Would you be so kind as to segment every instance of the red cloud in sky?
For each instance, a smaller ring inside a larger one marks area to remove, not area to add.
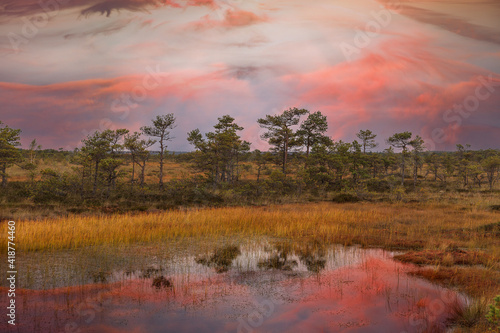
[[[500,102],[498,78],[492,80],[497,88],[490,88],[488,97],[481,101],[475,111],[459,120],[449,121],[452,116],[458,117],[453,105],[462,103],[470,96],[474,96],[476,89],[482,89],[482,94],[488,94],[487,88],[479,88],[482,80],[489,81],[489,73],[483,69],[458,61],[448,60],[421,50],[426,49],[427,40],[412,41],[413,45],[403,40],[392,40],[388,43],[381,43],[376,52],[366,51],[362,57],[352,63],[343,63],[304,74],[291,74],[281,78],[297,96],[288,104],[313,106],[328,115],[331,123],[331,134],[337,139],[348,137],[354,139],[354,133],[363,128],[375,126],[384,139],[397,131],[411,130],[430,141],[433,137],[433,131],[442,129],[444,133],[438,140],[433,140],[431,148],[450,148],[465,139],[453,128],[480,122],[491,131],[499,130],[494,125],[495,112]],[[477,146],[485,143],[477,137],[473,140]],[[461,122],[452,127],[448,124]]]
[[[259,130],[256,120],[266,114],[280,112],[274,107],[291,106],[305,107],[313,111],[319,110],[327,115],[330,123],[330,134],[335,139],[352,140],[359,129],[370,128],[378,134],[380,143],[395,132],[409,130],[428,139],[435,129],[442,129],[447,136],[434,147],[452,149],[456,143],[472,143],[474,147],[483,148],[493,141],[472,135],[479,129],[491,139],[498,138],[500,118],[497,108],[500,104],[499,81],[493,77],[492,86],[493,92],[478,105],[477,109],[463,116],[452,109],[455,104],[466,103],[468,96],[473,96],[481,85],[478,74],[488,82],[488,73],[459,62],[443,65],[443,60],[428,53],[412,58],[400,53],[392,40],[390,46],[382,46],[379,53],[368,52],[352,64],[342,63],[307,73],[298,73],[261,79],[258,69],[251,77],[234,75],[232,68],[220,63],[212,73],[192,70],[161,74],[160,83],[156,85],[154,79],[145,74],[106,79],[87,80],[40,86],[0,83],[0,100],[4,100],[2,120],[10,126],[23,129],[26,135],[23,142],[28,142],[36,136],[44,146],[54,147],[62,144],[74,146],[86,135],[97,129],[126,127],[135,130],[147,123],[154,114],[173,111],[178,117],[179,131],[175,145],[185,150],[188,146],[183,135],[189,130],[202,126],[202,131],[209,129],[222,114],[232,114],[246,130],[242,134],[245,139],[254,142],[253,148],[265,149],[259,139]],[[489,88],[480,88],[481,94],[486,94]],[[272,95],[272,102],[262,103]],[[459,125],[456,118],[461,116]]]
[[[267,17],[263,16],[259,16],[252,12],[235,9],[227,9],[224,14],[224,18],[221,20],[215,20],[211,18],[207,15],[198,21],[189,24],[188,28],[193,28],[197,30],[202,30],[220,27],[224,28],[228,28],[241,27],[253,25],[259,23],[268,21]]]
[[[204,6],[215,7],[216,5],[215,0],[189,0],[188,3],[189,6]]]
[[[219,112],[230,113],[224,108],[225,102],[246,99],[251,95],[246,81],[227,76],[222,72],[204,74],[193,70],[170,74],[160,73],[157,78],[149,74],[128,76],[110,79],[97,79],[38,86],[10,83],[0,83],[0,100],[4,101],[1,118],[3,122],[14,128],[21,128],[24,133],[22,143],[27,144],[32,138],[37,138],[43,146],[71,148],[77,146],[82,138],[96,130],[112,129],[125,127],[134,130],[148,123],[156,109],[165,109],[165,105],[171,105],[176,108],[167,111],[176,113],[185,126],[182,130],[186,132],[201,124],[192,124],[191,119],[201,120],[202,124],[215,122]]]
[[[254,13],[248,11],[238,10],[228,10],[225,15],[224,26],[245,26],[255,24],[260,22],[264,22],[268,19],[259,16]]]
[[[296,1],[286,5],[270,2],[266,4],[239,2],[241,8],[213,0],[127,0],[123,1],[75,0],[67,3],[75,12],[56,18],[25,46],[19,55],[9,55],[2,67],[2,80],[12,83],[0,83],[0,119],[10,126],[23,129],[25,143],[36,136],[45,147],[76,146],[85,133],[111,125],[136,130],[158,113],[174,112],[178,117],[179,124],[174,145],[178,149],[188,149],[184,133],[197,127],[208,131],[222,114],[232,114],[245,129],[242,135],[254,144],[252,148],[266,149],[259,140],[258,118],[294,106],[321,111],[329,116],[330,133],[335,139],[354,140],[357,130],[369,128],[379,134],[379,142],[396,132],[407,130],[431,138],[435,129],[441,129],[446,135],[436,148],[453,148],[455,143],[472,143],[475,149],[497,145],[492,140],[498,137],[500,95],[498,86],[493,87],[487,98],[482,99],[475,110],[467,113],[453,110],[454,104],[465,104],[480,86],[479,77],[488,78],[489,71],[497,68],[500,55],[495,44],[462,37],[432,25],[417,23],[395,13],[391,24],[350,62],[343,62],[338,46],[342,38],[363,21],[374,6],[367,6],[365,15],[346,14],[342,24],[330,18],[330,13],[320,6],[312,8]],[[124,75],[140,71],[146,63],[160,63],[171,71],[157,88],[148,90],[143,94],[145,74]],[[24,25],[19,17],[40,9],[37,0],[8,1],[0,16],[16,16],[12,24]],[[111,18],[92,16],[89,21],[105,24],[74,27],[72,17],[80,11],[91,8],[90,13],[111,14]],[[113,13],[122,9],[142,12],[131,15],[140,28],[128,23],[128,18],[116,18]],[[156,6],[195,7],[190,10],[165,10],[144,14],[142,9]],[[263,14],[264,6],[273,6],[272,19]],[[21,85],[12,82],[46,83],[63,82],[44,85]],[[252,26],[264,22],[263,31]],[[458,22],[447,20],[449,28]],[[117,31],[113,34],[96,33],[104,31]],[[439,17],[432,13],[432,23]],[[87,79],[93,77],[108,77],[104,79]],[[48,52],[47,44],[55,50]]]

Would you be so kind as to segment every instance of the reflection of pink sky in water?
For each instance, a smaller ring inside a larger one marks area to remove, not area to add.
[[[174,282],[174,288],[158,289],[151,287],[152,279],[134,279],[108,284],[97,284],[78,287],[61,288],[45,291],[18,290],[17,297],[18,326],[13,330],[2,321],[0,331],[25,332],[220,332],[230,331],[251,332],[424,332],[428,329],[433,332],[444,331],[444,323],[449,315],[447,311],[448,305],[456,301],[457,294],[407,275],[409,267],[395,262],[381,255],[368,257],[358,264],[333,270],[326,270],[317,275],[292,272],[264,271],[231,272],[215,276],[200,278],[196,276],[177,275],[168,277]],[[6,291],[1,289],[2,304],[6,304]]]

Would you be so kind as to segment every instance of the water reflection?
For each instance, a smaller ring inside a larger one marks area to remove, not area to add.
[[[145,267],[117,267],[105,274],[106,280],[102,282],[98,273],[96,283],[42,290],[18,289],[17,300],[18,325],[16,331],[27,332],[250,332],[444,332],[451,305],[464,300],[463,296],[406,274],[411,267],[391,260],[392,254],[381,250],[365,250],[354,247],[326,246],[315,243],[297,244],[286,242],[265,242],[218,246],[202,255],[186,252],[166,258],[156,257],[139,263]],[[2,287],[0,299],[3,303],[7,294]],[[2,321],[0,331],[8,331]],[[134,248],[134,253],[143,253]]]
[[[157,289],[165,288],[169,288],[173,286],[173,284],[171,280],[166,278],[163,276],[158,276],[153,279],[152,286],[156,288]]]
[[[275,244],[273,249],[267,251],[271,253],[270,257],[259,261],[258,266],[259,268],[268,269],[274,269],[286,271],[293,271],[294,268],[298,266],[298,261],[293,258],[297,257],[302,264],[311,272],[318,273],[325,268],[326,262],[326,254],[324,245],[317,242],[310,242],[303,244],[297,244],[289,242],[282,242]]]
[[[291,244],[287,243],[277,243],[274,247],[274,249],[269,251],[271,254],[270,258],[263,259],[258,262],[258,267],[266,269],[273,269],[287,271],[291,271],[299,264],[296,260],[289,258],[294,254]]]
[[[227,245],[220,248],[215,249],[212,254],[208,255],[202,256],[196,259],[197,263],[204,265],[208,267],[214,267],[217,273],[227,272],[231,266],[233,262],[241,252],[238,246],[232,245]]]
[[[306,266],[309,271],[313,272],[318,273],[325,268],[326,261],[325,254],[325,247],[317,242],[312,243],[307,243],[304,245],[300,246],[295,250],[300,259]]]

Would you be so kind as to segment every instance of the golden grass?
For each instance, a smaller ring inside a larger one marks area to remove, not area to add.
[[[377,246],[389,248],[427,248],[436,249],[447,247],[481,248],[488,251],[493,261],[498,259],[499,240],[495,235],[481,229],[481,226],[500,220],[498,212],[475,209],[465,211],[459,210],[455,207],[436,204],[399,204],[377,203],[337,204],[321,203],[258,207],[245,207],[172,211],[136,215],[74,216],[36,221],[18,221],[16,229],[17,244],[18,250],[27,251],[73,248],[104,244],[126,244],[138,242],[150,242],[166,239],[193,237],[229,236],[233,235],[285,237],[293,239],[307,237],[318,239],[322,241],[349,244],[357,243],[368,246]],[[5,235],[8,227],[4,222],[0,228]],[[6,253],[6,244],[1,243],[0,252]]]
[[[500,292],[500,271],[496,270],[488,269],[481,267],[467,267],[455,266],[453,267],[425,267],[417,269],[411,273],[414,275],[426,278],[428,280],[445,285],[448,287],[458,287],[470,296],[477,298],[487,296],[488,298],[492,298]]]
[[[409,262],[421,265],[433,265],[448,266],[461,265],[470,266],[481,265],[487,267],[493,265],[492,268],[500,268],[500,262],[495,264],[489,255],[481,251],[473,250],[464,250],[453,248],[449,248],[444,250],[435,250],[411,251],[404,254],[395,256],[396,259],[403,262]]]

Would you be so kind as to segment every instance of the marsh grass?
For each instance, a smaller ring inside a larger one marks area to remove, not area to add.
[[[396,255],[395,258],[400,261],[413,263],[421,265],[440,265],[444,266],[465,265],[469,266],[480,265],[487,267],[492,262],[491,256],[481,251],[474,250],[450,249],[449,248],[444,250],[434,250],[412,251],[400,255]]]
[[[226,245],[226,246],[215,249],[213,253],[209,255],[201,256],[196,259],[197,263],[204,265],[208,267],[214,267],[217,273],[227,272],[231,266],[233,262],[241,253],[239,247],[234,245]]]
[[[282,242],[274,245],[273,249],[266,250],[271,253],[270,257],[265,259],[261,259],[258,263],[258,267],[263,269],[270,270],[268,269],[287,271],[292,271],[295,266],[299,265],[297,261],[291,258],[294,253],[294,248],[292,244],[286,242]]]
[[[500,292],[500,271],[481,267],[459,267],[461,266],[447,267],[437,266],[435,267],[426,267],[417,269],[410,273],[410,274],[424,278],[433,282],[438,283],[447,287],[457,287],[469,295],[475,298],[490,297]]]
[[[451,303],[449,308],[451,316],[450,321],[452,325],[460,327],[469,329],[479,325],[478,324],[482,321],[484,321],[484,315],[486,312],[487,303],[485,298],[483,297],[465,303],[456,301]]]
[[[117,215],[85,216],[74,216],[20,221],[16,222],[16,246],[18,251],[23,253],[34,251],[44,252],[105,247],[110,248],[130,245],[145,246],[181,241],[196,243],[205,239],[237,239],[241,237],[268,237],[287,240],[293,243],[339,244],[402,250],[414,250],[399,258],[404,261],[428,266],[417,268],[413,274],[448,287],[455,287],[477,299],[484,297],[488,299],[500,293],[500,240],[498,236],[499,211],[489,208],[499,200],[494,198],[485,199],[473,193],[467,201],[460,195],[448,195],[446,201],[436,201],[409,203],[364,202],[343,204],[328,202],[250,207],[233,207],[213,209],[190,209]],[[313,271],[320,271],[323,264],[321,246],[298,252],[305,261],[309,261]],[[477,309],[471,308],[463,310],[457,320],[464,327],[475,324]],[[104,265],[102,269],[94,270],[97,280],[107,276],[108,269]],[[274,249],[276,257],[274,266],[280,266],[284,258],[278,249]],[[211,254],[223,258],[229,258],[222,249]],[[6,235],[8,223],[0,223],[0,231]],[[0,243],[0,252],[7,253],[7,243]],[[225,266],[214,264],[215,269]],[[108,258],[109,252],[100,255]],[[88,281],[88,275],[81,279]],[[211,257],[204,258],[209,262]]]
[[[408,249],[415,248],[439,249],[444,243],[447,247],[481,249],[489,252],[490,259],[498,261],[499,239],[484,226],[500,218],[499,213],[478,208],[465,211],[461,211],[452,206],[436,204],[409,204],[357,203],[337,204],[324,202],[322,203],[275,206],[180,210],[155,213],[91,216],[76,216],[34,221],[18,221],[16,233],[18,250],[27,251],[70,249],[106,244],[115,245],[138,243],[150,243],[164,240],[197,237],[224,237],[237,235],[252,236],[265,236],[295,239],[311,238],[321,242]],[[0,243],[0,251],[5,254],[7,243]],[[4,234],[7,230],[7,223],[1,223],[0,228]]]

